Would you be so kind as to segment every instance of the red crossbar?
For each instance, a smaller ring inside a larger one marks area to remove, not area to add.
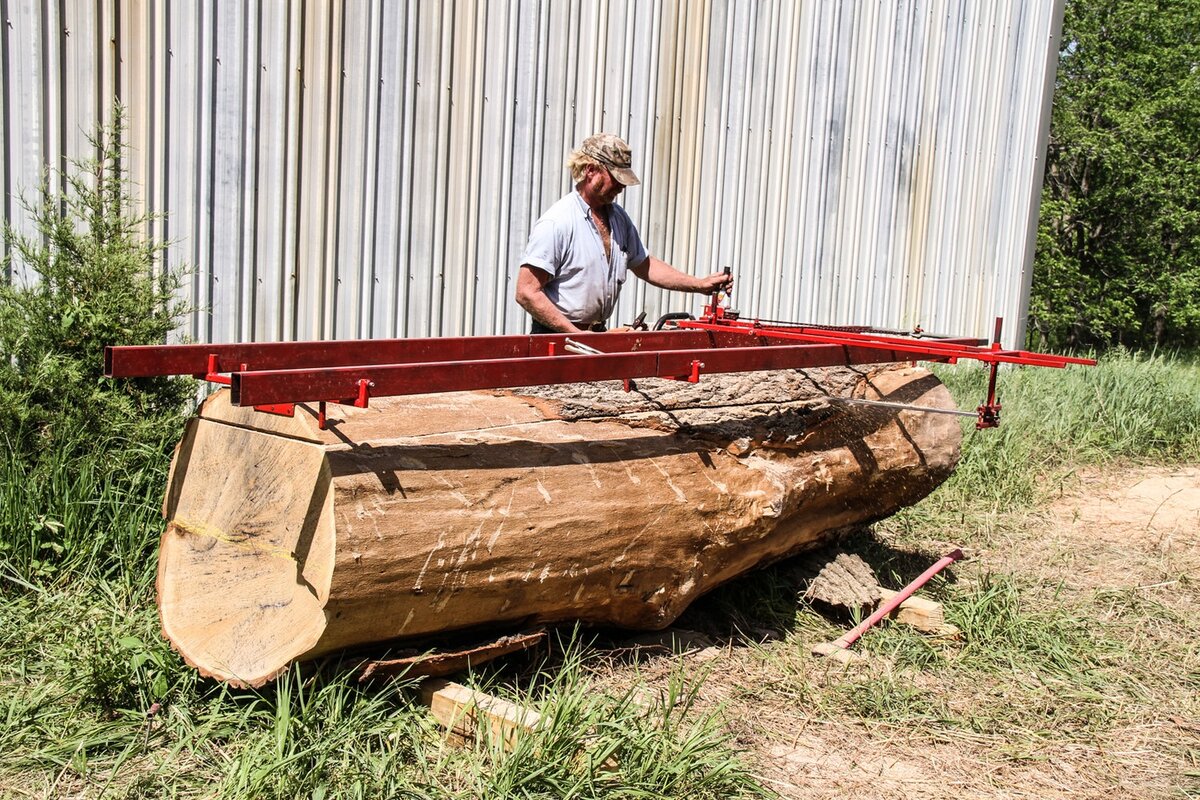
[[[624,333],[491,336],[408,339],[359,340],[105,347],[105,376],[117,378],[187,375],[203,378],[209,373],[238,371],[243,363],[256,370],[303,369],[363,365],[424,363],[539,357],[559,352],[568,338],[593,344],[606,351],[625,352],[775,344],[765,339],[748,341],[742,332],[649,331]]]
[[[901,352],[874,347],[810,344],[804,345],[682,349],[604,353],[599,355],[566,354],[505,359],[449,360],[428,363],[235,372],[232,376],[232,401],[238,405],[327,400],[339,401],[353,395],[360,380],[369,379],[371,396],[385,396],[655,377],[690,379],[697,361],[699,373],[731,372],[903,361],[909,359]]]

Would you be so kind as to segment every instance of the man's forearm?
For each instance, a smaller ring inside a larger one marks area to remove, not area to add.
[[[517,300],[519,305],[535,320],[545,326],[554,330],[569,333],[581,332],[581,330],[571,323],[541,290],[528,292],[518,295]]]
[[[650,256],[640,268],[632,270],[642,279],[655,286],[668,290],[693,292],[704,291],[705,285],[701,279],[682,272],[659,259]]]
[[[732,291],[733,277],[727,272],[715,273],[705,277],[692,276],[682,272],[654,257],[648,257],[640,266],[631,269],[639,278],[663,289],[707,294],[719,291]]]
[[[581,332],[545,294],[544,288],[549,276],[545,273],[523,264],[518,273],[515,297],[516,302],[539,323],[548,328],[558,331],[569,333]]]
[[[565,333],[578,333],[583,331],[567,319],[563,313],[542,293],[528,299],[529,303],[521,302],[522,307],[537,321],[548,328]]]

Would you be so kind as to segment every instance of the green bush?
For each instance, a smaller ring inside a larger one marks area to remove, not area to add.
[[[44,179],[35,202],[27,204],[36,233],[25,237],[6,225],[3,233],[10,252],[3,274],[28,276],[23,283],[8,277],[0,282],[0,479],[5,507],[0,511],[0,555],[21,573],[35,577],[55,564],[86,557],[128,556],[132,537],[142,547],[140,534],[131,535],[129,511],[139,520],[145,513],[152,483],[160,484],[167,449],[178,437],[181,413],[194,393],[193,381],[173,379],[110,381],[103,376],[103,348],[108,345],[163,343],[184,310],[176,297],[182,275],[162,269],[159,259],[166,245],[144,236],[153,216],[137,211],[122,164],[122,111],[118,107],[114,125],[100,128],[91,139],[98,156],[92,161],[76,162],[61,176],[62,190],[55,193]]]

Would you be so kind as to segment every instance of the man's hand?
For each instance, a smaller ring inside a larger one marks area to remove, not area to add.
[[[724,272],[719,272],[703,278],[700,278],[701,288],[697,289],[698,293],[711,294],[721,291],[729,295],[732,291],[734,280],[732,274]]]

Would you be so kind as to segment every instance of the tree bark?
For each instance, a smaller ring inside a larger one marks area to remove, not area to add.
[[[159,602],[164,634],[201,673],[241,685],[260,686],[296,661],[352,646],[471,628],[573,620],[640,629],[665,628],[697,596],[757,566],[819,544],[840,530],[884,517],[922,498],[948,477],[958,459],[960,422],[946,415],[839,403],[852,395],[949,409],[953,401],[938,380],[922,368],[826,369],[704,376],[699,384],[646,379],[628,394],[616,383],[527,388],[514,393],[458,393],[372,400],[370,409],[331,406],[328,430],[318,430],[314,408],[299,405],[292,419],[230,406],[224,390],[207,399],[176,450],[166,495],[158,577]]]

